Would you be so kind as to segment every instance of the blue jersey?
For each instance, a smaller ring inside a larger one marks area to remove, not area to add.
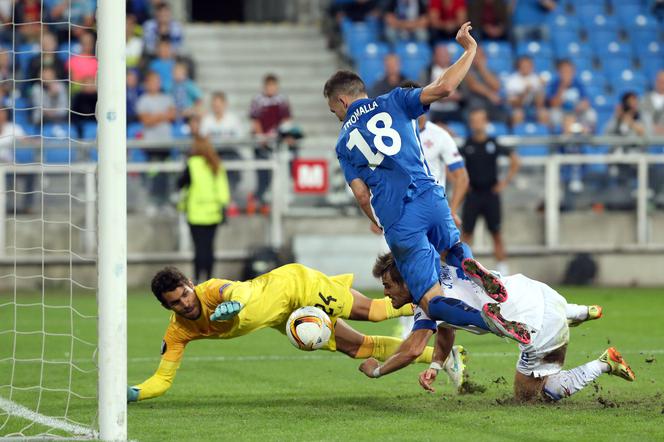
[[[337,156],[348,183],[359,177],[365,182],[371,191],[371,205],[378,221],[386,230],[401,217],[404,204],[436,185],[435,179],[432,175],[426,163],[420,141],[416,118],[423,114],[427,109],[420,101],[421,89],[409,89],[397,88],[389,93],[373,99],[360,99],[350,105],[338,139],[336,149]]]

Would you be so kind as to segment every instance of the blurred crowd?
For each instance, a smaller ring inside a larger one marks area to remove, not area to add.
[[[474,34],[480,44],[474,63],[466,79],[451,98],[432,105],[430,118],[460,136],[467,136],[466,122],[469,113],[478,107],[488,111],[493,135],[603,134],[632,135],[664,135],[664,2],[655,0],[589,0],[585,1],[555,0],[333,0],[330,11],[339,31],[332,34],[331,46],[340,46],[368,85],[373,96],[385,93],[405,79],[418,80],[425,83],[438,76],[460,56],[460,49],[453,39],[462,22],[472,20]]]

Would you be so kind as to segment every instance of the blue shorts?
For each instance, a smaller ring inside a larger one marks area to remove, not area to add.
[[[401,218],[389,227],[385,234],[385,238],[391,250],[398,268],[407,285],[415,303],[419,302],[426,292],[439,281],[440,258],[439,251],[446,251],[459,242],[460,234],[454,222],[443,187],[437,186],[426,191],[411,201],[407,202],[404,206]]]

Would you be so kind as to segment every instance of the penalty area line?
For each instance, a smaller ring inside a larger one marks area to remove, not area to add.
[[[98,436],[97,432],[90,428],[83,426],[74,424],[52,417],[47,416],[29,409],[21,405],[7,399],[0,397],[0,408],[10,415],[16,416],[36,423],[56,429],[62,430],[76,435],[85,436],[92,438],[97,438]]]

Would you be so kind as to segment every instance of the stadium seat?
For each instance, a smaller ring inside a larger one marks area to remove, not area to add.
[[[507,58],[512,59],[512,49],[510,44],[505,42],[490,42],[482,45],[487,58]]]
[[[344,21],[342,24],[342,31],[345,43],[346,43],[348,54],[355,59],[362,53],[368,43],[377,42],[379,41],[379,33],[376,25],[372,21],[362,22],[356,22]]]
[[[573,63],[575,67],[577,72],[580,72],[586,70],[594,70],[593,62],[591,56],[585,57],[582,56],[578,57],[567,57]]]
[[[361,60],[358,65],[357,68],[359,75],[369,88],[377,81],[384,76],[384,64],[382,60],[374,59],[369,59],[367,60]]]
[[[608,57],[602,60],[602,70],[611,82],[613,77],[619,76],[621,71],[633,69],[633,65],[631,59],[627,58],[619,57]]]
[[[619,97],[624,93],[629,92],[634,92],[641,96],[646,91],[648,82],[645,77],[641,74],[632,70],[627,69],[620,72],[620,75],[610,79],[611,85],[615,94]]]
[[[494,57],[487,59],[487,65],[489,69],[500,76],[510,75],[509,74],[514,71],[514,64],[511,57],[506,58],[496,57]]]
[[[546,42],[536,41],[526,41],[517,43],[517,58],[526,55],[534,58],[537,57],[547,57],[549,58],[553,57],[553,50],[550,44]]]
[[[638,16],[644,14],[644,9],[640,3],[633,3],[618,1],[613,3],[613,14],[616,16],[621,18],[621,21],[630,20],[630,21],[634,19]]]
[[[613,112],[616,104],[618,103],[618,99],[615,95],[606,93],[604,94],[596,95],[591,98],[592,107],[598,112]]]
[[[641,40],[643,41],[639,41],[633,42],[633,46],[638,59],[641,60],[648,58],[653,58],[660,59],[664,58],[664,44],[658,42],[653,40],[654,41]]]
[[[606,129],[608,123],[611,119],[613,117],[614,111],[601,110],[603,111],[597,111],[597,120],[596,129],[595,133],[599,135],[604,133]]]
[[[590,50],[585,44],[580,43],[578,33],[574,31],[569,31],[561,30],[551,35],[553,49],[558,58],[563,58],[580,52],[587,48],[589,54]]]
[[[487,134],[490,136],[496,137],[510,134],[508,126],[504,123],[498,122],[489,122],[487,128]]]
[[[20,70],[23,74],[22,78],[26,78],[28,74],[29,69],[30,61],[34,56],[40,54],[40,45],[36,43],[25,43],[18,45],[15,55],[16,61],[18,66]]]
[[[129,123],[127,126],[127,137],[130,139],[137,139],[142,137],[142,135],[143,127],[141,123]]]
[[[608,41],[602,40],[600,41],[594,41],[593,46],[595,50],[595,54],[602,60],[606,58],[611,57],[632,58],[632,49],[630,45],[614,40]]]
[[[431,47],[426,43],[422,43],[408,42],[406,43],[398,43],[395,47],[395,51],[399,56],[401,60],[403,74],[408,78],[413,79],[419,79],[422,72],[431,62]]]
[[[614,16],[607,15],[603,13],[604,14],[598,14],[587,16],[582,16],[582,21],[584,24],[589,35],[591,35],[597,31],[617,31],[620,26],[618,19]]]
[[[560,32],[574,32],[578,34],[579,29],[581,28],[581,24],[578,18],[573,16],[568,15],[563,13],[555,12],[551,12],[547,17],[546,24],[550,30],[553,37]]]
[[[455,136],[465,138],[468,136],[468,128],[466,124],[459,122],[447,122],[446,125],[452,133],[454,137]]]
[[[606,89],[607,81],[605,76],[599,72],[591,70],[582,70],[578,72],[578,77],[586,89],[589,96],[593,96],[605,93]]]
[[[146,153],[141,149],[129,149],[128,152],[128,161],[130,162],[139,163],[143,163],[148,161],[148,158]]]
[[[83,125],[82,135],[82,139],[85,140],[92,140],[96,139],[97,135],[97,123],[95,122],[85,122]]]
[[[664,69],[664,58],[660,57],[648,57],[646,58],[641,58],[639,61],[641,66],[641,70],[646,77],[651,83],[654,81],[655,77],[659,71]]]
[[[536,2],[528,1],[518,3],[520,4],[516,7],[512,16],[512,23],[517,26],[522,25],[531,25],[534,23],[540,23],[546,19],[546,13]]]
[[[20,164],[33,163],[35,162],[35,149],[31,148],[21,148],[15,150],[15,157],[16,163]]]
[[[581,153],[588,155],[605,155],[610,153],[610,146],[595,146],[587,145],[585,146],[581,146]],[[605,163],[595,163],[591,164],[584,164],[583,169],[584,174],[586,173],[599,174],[603,174],[608,172],[609,165]]]
[[[359,53],[355,54],[355,59],[356,63],[362,60],[374,59],[378,60],[382,63],[385,56],[390,52],[388,44],[377,42],[370,42],[364,46]]]
[[[546,125],[534,123],[523,123],[515,126],[514,129],[514,135],[525,136],[542,136],[549,135],[549,130]],[[522,145],[517,148],[518,153],[523,156],[547,156],[549,153],[549,148],[545,145]]]
[[[617,29],[597,29],[593,30],[589,33],[588,40],[592,47],[598,48],[610,42],[620,42],[620,35]]]
[[[619,16],[623,28],[630,31],[636,29],[648,30],[654,33],[658,33],[658,25],[656,21],[652,16],[643,14],[639,14],[635,16]]]
[[[533,62],[535,71],[540,73],[546,71],[552,74],[555,72],[555,64],[552,57],[544,56],[538,56],[533,58]]]
[[[574,13],[576,16],[585,18],[588,17],[593,17],[600,15],[605,15],[607,11],[603,2],[586,1],[581,2],[577,1],[573,1]]]
[[[444,45],[447,49],[452,63],[456,62],[462,55],[463,51],[460,45],[453,40],[449,41],[438,42],[437,45]]]

